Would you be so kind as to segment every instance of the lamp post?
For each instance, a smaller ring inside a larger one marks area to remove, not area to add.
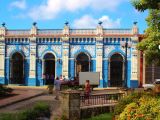
[[[125,48],[125,76],[124,87],[127,88],[128,87],[127,84],[128,78],[127,80],[128,75],[127,72],[128,74],[127,68],[128,68],[127,55],[128,55],[127,51],[128,53],[127,49],[131,47],[131,42],[127,41],[121,41],[120,43],[123,48]]]

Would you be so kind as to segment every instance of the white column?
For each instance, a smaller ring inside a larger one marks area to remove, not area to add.
[[[97,41],[96,46],[96,72],[100,72],[100,78],[102,81],[102,72],[103,58],[103,46],[102,42],[103,38],[99,37],[97,37],[96,40]]]
[[[1,38],[0,41],[0,77],[4,77],[4,71],[5,63],[4,65],[5,57],[5,49],[4,38]]]
[[[137,43],[138,39],[138,37],[132,37],[132,44],[131,57],[131,80],[138,80],[138,50],[136,48]]]
[[[35,78],[36,74],[36,46],[35,39],[37,38],[31,38],[30,45],[30,65],[29,78]]]
[[[62,70],[62,75],[66,77],[67,78],[68,78],[68,74],[69,62],[68,64],[69,60],[69,45],[68,41],[69,43],[69,38],[67,37],[62,37],[63,45],[62,49],[63,47],[63,55],[62,59],[63,57],[62,61],[63,59]]]
[[[1,27],[0,28],[0,77],[4,77],[4,71],[5,67],[4,69],[5,65],[5,38],[6,30],[5,23],[1,25],[3,26]]]

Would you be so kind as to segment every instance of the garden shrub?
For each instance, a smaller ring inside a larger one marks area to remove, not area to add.
[[[124,106],[127,106],[123,109],[122,110],[123,112],[119,114],[118,120],[129,120],[127,119],[134,120],[160,120],[159,117],[160,119],[160,99],[159,99],[156,97],[154,97],[150,94],[144,94],[146,93],[142,94],[140,98],[138,100],[134,101],[134,100],[130,103]]]
[[[127,104],[138,101],[140,97],[141,97],[143,93],[134,92],[134,93],[129,94],[131,95],[126,96],[120,100],[119,99],[118,105],[115,106],[114,113],[116,115],[118,115],[123,111]]]

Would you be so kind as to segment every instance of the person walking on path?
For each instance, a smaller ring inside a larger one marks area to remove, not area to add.
[[[56,96],[55,99],[58,100],[59,100],[59,94],[61,82],[59,79],[59,78],[58,76],[54,82],[54,86],[55,90],[56,94],[55,92]]]
[[[88,99],[88,104],[89,102],[89,95],[91,94],[91,90],[90,81],[88,80],[86,80],[85,85],[85,91],[84,95],[85,99]]]

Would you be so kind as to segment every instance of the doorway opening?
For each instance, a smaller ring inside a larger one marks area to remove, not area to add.
[[[45,76],[44,79],[44,85],[47,85],[52,84],[53,85],[55,77],[55,57],[52,53],[48,53],[44,56],[43,60],[44,59],[43,65],[44,63],[44,68],[43,75]]]

